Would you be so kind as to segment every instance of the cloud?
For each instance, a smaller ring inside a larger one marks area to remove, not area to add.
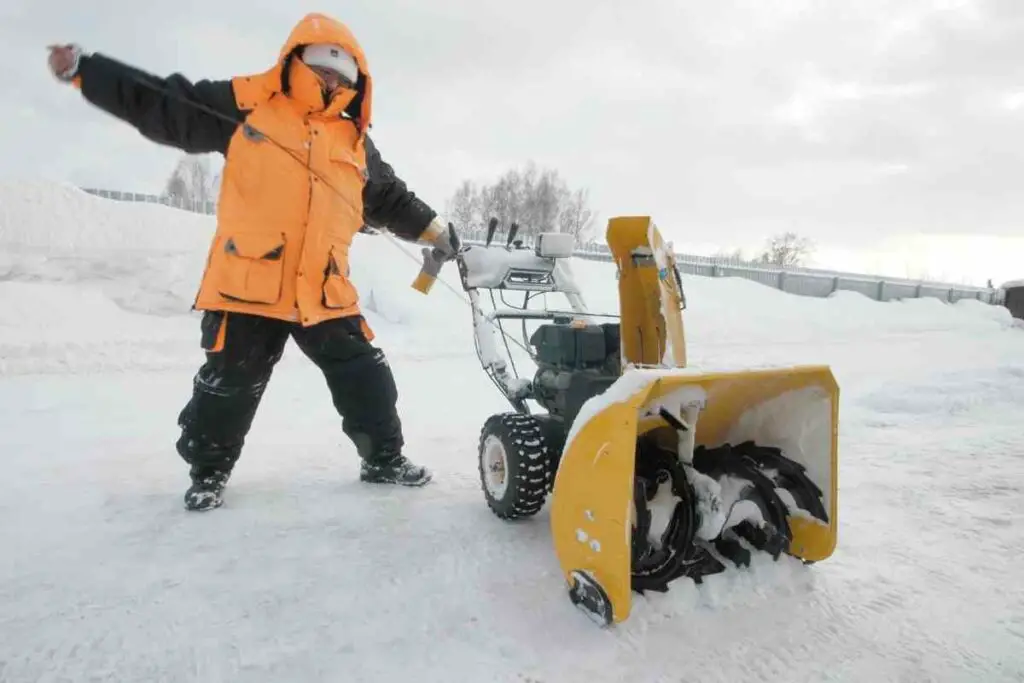
[[[650,212],[676,241],[751,243],[778,229],[797,229],[821,243],[865,247],[896,233],[1020,233],[1024,208],[1018,180],[1024,161],[1024,6],[1017,0],[789,0],[733,0],[696,4],[669,1],[574,0],[467,3],[461,0],[380,0],[338,9],[366,47],[376,83],[376,140],[389,160],[417,192],[439,207],[464,177],[484,179],[530,159],[559,168],[572,184],[588,186],[600,214]],[[318,4],[228,0],[216,4],[191,0],[159,6],[116,0],[94,5],[60,0],[7,0],[2,11],[0,58],[24,66],[5,76],[6,98],[0,101],[1,176],[44,175],[89,184],[152,191],[161,188],[179,154],[150,144],[119,122],[88,108],[73,91],[56,85],[44,70],[44,45],[55,40],[76,40],[162,75],[178,69],[190,77],[221,77],[262,70],[271,63],[291,26],[304,12],[324,9]]]

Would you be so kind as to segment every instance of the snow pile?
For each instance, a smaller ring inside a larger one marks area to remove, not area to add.
[[[925,332],[993,332],[1012,326],[1012,318],[1004,307],[994,306],[973,300],[963,300],[950,304],[934,298],[908,299],[898,301],[878,302],[856,292],[840,291],[827,299],[792,295],[762,284],[737,277],[716,278],[682,275],[687,304],[683,319],[688,343],[697,346],[743,344],[745,333],[753,327],[769,330],[776,343],[813,343],[816,339],[831,338],[841,335],[851,338]],[[572,266],[592,308],[607,312],[617,312],[617,295],[609,265],[598,262],[576,260]]]
[[[14,183],[0,186],[0,301],[0,330],[0,372],[66,371],[122,367],[172,367],[197,363],[198,317],[191,309],[215,228],[215,218],[156,204],[122,202],[96,197],[71,186],[43,183]],[[424,356],[473,353],[468,303],[445,290],[444,282],[459,289],[454,268],[448,268],[428,298],[410,287],[419,269],[419,247],[387,237],[358,235],[351,251],[353,277],[361,295],[364,312],[383,345],[405,348]],[[160,341],[160,349],[154,354],[150,344]]]
[[[190,312],[215,226],[215,218],[159,205],[121,202],[99,198],[69,186],[43,183],[0,184],[0,293],[7,304],[0,309],[0,327],[17,331],[0,337],[0,371],[8,373],[144,367],[193,367],[199,359],[196,315]],[[968,300],[952,305],[933,299],[880,303],[847,291],[828,299],[793,296],[740,278],[715,279],[683,276],[688,305],[684,318],[691,367],[754,366],[770,363],[829,362],[829,344],[888,339],[913,333],[994,334],[1014,326],[1008,310]],[[430,295],[425,296],[410,287],[421,264],[420,247],[388,236],[358,235],[351,251],[352,273],[367,317],[384,349],[418,358],[455,357],[475,366],[471,315],[454,266],[447,265]],[[612,264],[573,258],[567,262],[588,306],[597,313],[618,314],[617,285]],[[521,367],[528,366],[519,324],[505,326],[513,359]],[[570,304],[562,294],[543,297],[548,307],[567,310]],[[762,330],[772,341],[770,350],[750,338],[750,329]],[[522,298],[511,292],[507,300],[517,304]],[[42,324],[28,326],[26,315]],[[296,356],[290,344],[285,360]],[[26,283],[50,286],[25,288]]]
[[[804,466],[808,476],[823,493],[822,503],[827,511],[832,509],[832,496],[831,492],[833,471],[831,456],[833,427],[832,414],[833,404],[825,390],[816,384],[787,392],[743,411],[725,438],[726,442],[736,444],[751,440],[759,444],[771,444],[780,447],[784,456]]]
[[[210,217],[161,205],[129,202],[117,202],[92,195],[70,185],[41,182],[14,182],[0,185],[0,244],[5,249],[37,249],[49,254],[91,254],[114,252],[127,256],[134,252],[200,253],[204,251],[213,226]]]

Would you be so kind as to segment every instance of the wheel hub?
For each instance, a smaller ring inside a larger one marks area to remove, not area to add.
[[[483,461],[485,473],[485,484],[490,494],[496,498],[500,498],[504,495],[507,484],[507,458],[504,447],[500,440],[496,436],[491,436],[487,439],[484,450]]]

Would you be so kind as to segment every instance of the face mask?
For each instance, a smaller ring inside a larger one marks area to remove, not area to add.
[[[323,66],[313,66],[307,65],[318,78],[325,93],[329,98],[331,94],[343,89],[354,90],[355,84],[337,71]]]
[[[337,72],[329,74],[323,72],[323,69],[309,66],[300,60],[295,60],[290,66],[291,96],[309,106],[313,110],[329,110],[337,112],[344,111],[358,94],[356,90],[348,85],[348,80],[339,76]]]

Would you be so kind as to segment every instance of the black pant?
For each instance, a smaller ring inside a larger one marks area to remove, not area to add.
[[[397,391],[393,376],[383,353],[366,340],[358,316],[331,320],[309,327],[274,319],[237,313],[206,312],[202,320],[203,342],[207,358],[194,379],[193,395],[178,417],[182,432],[177,444],[178,454],[197,471],[216,469],[229,471],[237,460],[274,367],[282,355],[289,336],[293,337],[301,350],[323,372],[336,409],[342,418],[342,430],[355,443],[360,457],[370,462],[380,462],[400,454],[403,444],[402,430],[396,407]]]

